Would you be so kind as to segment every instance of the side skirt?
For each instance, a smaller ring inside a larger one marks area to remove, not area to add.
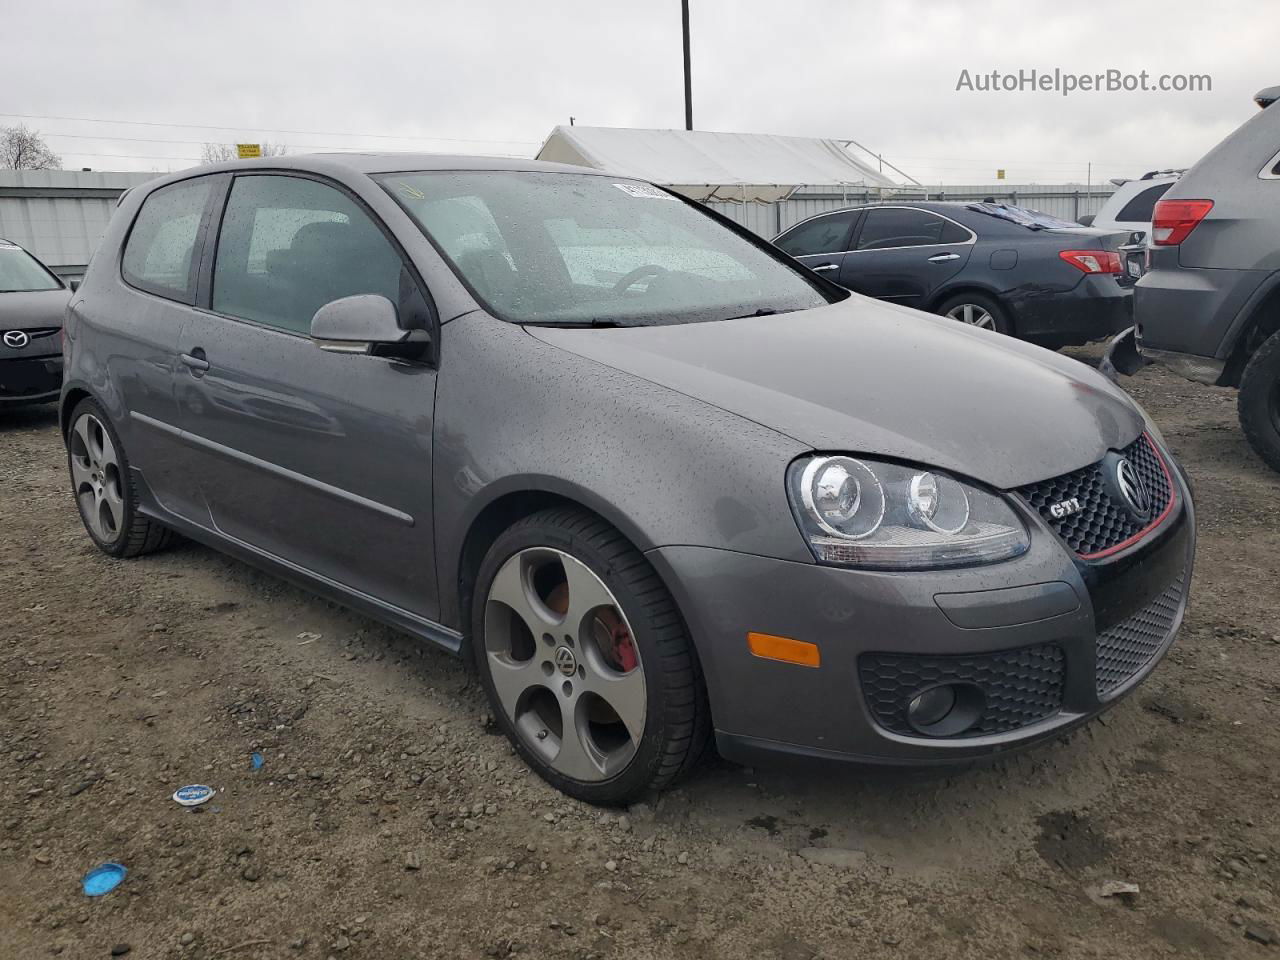
[[[177,531],[184,536],[279,577],[301,588],[359,612],[458,655],[462,650],[463,636],[460,632],[402,609],[315,573],[237,539],[180,518],[158,507],[141,474],[135,469],[133,475],[141,490],[139,509],[142,514]]]

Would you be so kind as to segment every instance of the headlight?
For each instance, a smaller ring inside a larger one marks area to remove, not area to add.
[[[1010,506],[998,497],[936,470],[863,460],[845,456],[817,456],[793,463],[787,475],[788,493],[799,524],[818,561],[839,565],[895,569],[918,569],[988,563],[1016,556],[1028,549],[1028,531]]]

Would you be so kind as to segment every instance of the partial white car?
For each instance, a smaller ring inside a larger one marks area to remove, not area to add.
[[[1150,171],[1137,179],[1112,179],[1117,188],[1094,216],[1079,218],[1081,223],[1093,227],[1130,233],[1130,241],[1118,248],[1125,265],[1125,272],[1135,280],[1145,272],[1145,253],[1146,239],[1151,229],[1151,220],[1155,205],[1179,179],[1184,171],[1179,169]]]
[[[1117,188],[1087,225],[1110,230],[1148,233],[1155,204],[1178,180],[1184,171],[1172,169],[1148,172],[1138,179],[1112,179]],[[1082,224],[1089,218],[1081,218]]]

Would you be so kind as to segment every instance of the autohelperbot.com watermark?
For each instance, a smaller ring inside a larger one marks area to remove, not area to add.
[[[1145,70],[1130,72],[1114,68],[1092,73],[1077,73],[1055,68],[1051,70],[1028,68],[1011,71],[972,71],[966,68],[961,70],[955,86],[956,92],[992,93],[1032,92],[1055,93],[1065,96],[1079,93],[1160,92],[1195,93],[1212,92],[1212,76],[1207,74],[1155,73]]]

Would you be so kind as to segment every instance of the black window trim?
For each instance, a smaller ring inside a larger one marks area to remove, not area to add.
[[[131,288],[166,301],[192,307],[198,299],[199,270],[205,234],[217,193],[216,184],[212,184],[197,226],[188,278],[191,294],[179,297],[176,291],[150,283],[131,274],[124,266],[124,261],[131,237],[140,216],[150,199],[168,189],[189,185],[199,180],[221,176],[217,174],[203,173],[164,183],[149,191],[139,204],[119,249],[117,264],[118,273],[122,283]]]
[[[856,230],[860,229],[861,222],[865,214],[861,208],[845,208],[812,215],[797,222],[778,235],[773,242],[775,245],[788,234],[802,226],[820,219],[848,214],[853,214],[843,238],[844,249],[838,249],[831,251],[797,255],[788,253],[784,250],[787,256],[791,256],[798,260],[802,260],[812,257],[831,257],[843,255],[852,242],[852,237]]]
[[[307,170],[271,167],[256,168],[213,174],[223,180],[213,192],[216,202],[214,211],[207,221],[205,232],[201,237],[202,253],[193,308],[206,315],[229,321],[248,325],[299,339],[310,340],[309,334],[256,320],[215,311],[212,307],[213,273],[221,237],[221,228],[236,178],[258,176],[281,176],[314,181],[335,189],[353,202],[370,220],[388,241],[409,273],[425,303],[429,317],[427,332],[431,346],[423,362],[437,368],[441,327],[438,309],[420,272],[401,244],[383,220],[366,201],[345,184],[334,178]],[[398,362],[406,362],[395,358],[384,358]]]

